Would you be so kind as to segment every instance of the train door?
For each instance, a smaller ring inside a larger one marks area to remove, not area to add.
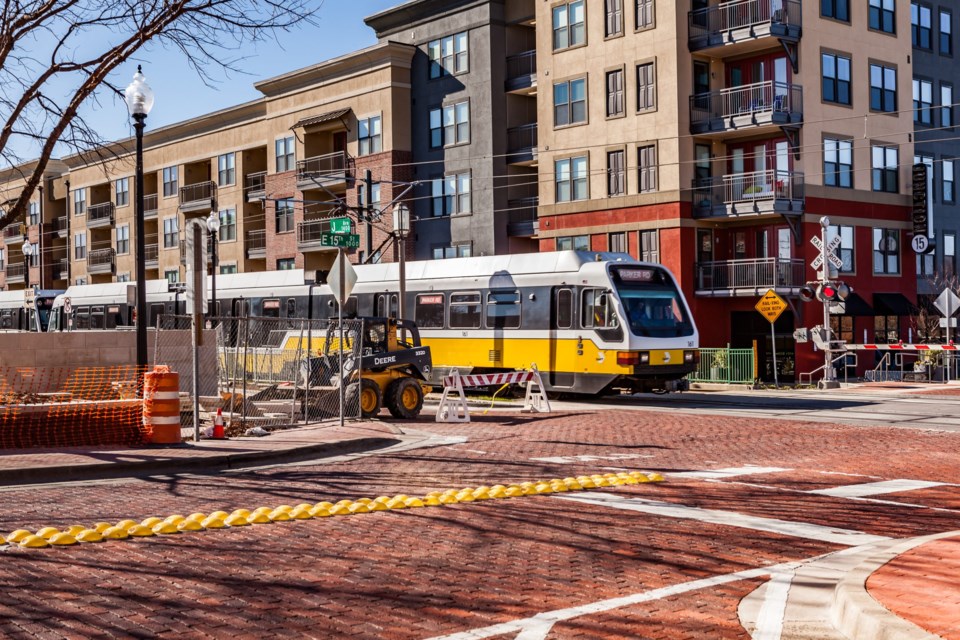
[[[374,316],[381,317],[398,317],[398,295],[394,293],[379,293],[375,295],[374,310]]]
[[[575,382],[575,363],[578,359],[575,333],[575,310],[576,298],[575,291],[569,287],[554,287],[552,293],[549,350],[549,383],[551,387],[573,387]]]

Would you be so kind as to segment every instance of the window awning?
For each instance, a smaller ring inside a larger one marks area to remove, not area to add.
[[[918,314],[918,308],[901,293],[874,293],[874,307],[876,311],[876,315],[899,316],[909,316]]]
[[[841,315],[856,316],[872,316],[876,315],[874,309],[859,295],[854,292],[848,295],[844,302],[844,313]]]
[[[292,128],[302,128],[314,126],[341,119],[344,116],[351,112],[351,108],[346,108],[320,114],[303,118],[295,123]]]

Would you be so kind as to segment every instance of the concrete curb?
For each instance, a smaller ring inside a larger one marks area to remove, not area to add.
[[[44,484],[85,480],[100,480],[161,475],[171,475],[187,473],[205,473],[282,463],[299,462],[316,458],[339,456],[389,447],[401,443],[400,439],[384,437],[360,437],[346,440],[266,450],[185,457],[158,458],[149,460],[96,463],[54,467],[26,467],[14,469],[0,469],[0,485],[5,486],[31,484]]]
[[[871,555],[843,577],[836,587],[831,613],[831,620],[835,627],[852,640],[937,640],[941,636],[934,635],[889,611],[873,598],[866,589],[866,582],[871,574],[896,557],[925,543],[944,538],[956,537],[960,532],[952,531],[902,541]]]

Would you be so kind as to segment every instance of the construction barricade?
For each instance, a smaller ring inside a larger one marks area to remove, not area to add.
[[[551,408],[537,367],[533,363],[530,370],[505,373],[471,375],[461,376],[456,369],[443,379],[444,387],[436,416],[436,422],[470,422],[470,413],[463,388],[513,384],[526,384],[526,390],[523,411],[538,412],[550,412]]]
[[[179,373],[171,372],[167,366],[155,366],[153,371],[144,375],[143,407],[143,424],[149,435],[152,444],[179,444],[182,440],[180,418]]]

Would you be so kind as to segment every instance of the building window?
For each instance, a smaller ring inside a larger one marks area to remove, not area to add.
[[[224,275],[227,274],[234,274],[238,273],[238,268],[236,264],[220,264],[220,274]]]
[[[616,69],[606,73],[607,102],[606,109],[606,113],[607,117],[623,116],[625,112],[624,99],[625,95],[624,78],[624,69]]]
[[[893,229],[881,229],[873,228],[874,254],[874,273],[879,274],[899,274],[900,270],[899,259],[900,254],[899,249],[899,230]]]
[[[639,235],[640,239],[640,257],[641,261],[657,263],[660,263],[659,248],[659,234],[658,230],[648,230],[646,231],[641,231]]]
[[[939,50],[942,55],[952,55],[952,13],[944,9],[939,9]]]
[[[881,31],[888,33],[895,33],[895,0],[869,0],[869,13],[868,24],[870,29]]]
[[[642,111],[651,110],[656,108],[656,84],[654,63],[638,64],[636,68],[637,82],[637,111]]]
[[[558,237],[556,240],[556,250],[559,251],[569,250],[582,251],[590,251],[590,235],[581,235],[579,236],[572,236]]]
[[[130,282],[130,272],[122,273],[116,276],[116,282],[121,283],[125,283]]]
[[[469,101],[462,102],[436,109],[430,110],[430,128],[431,132],[430,143],[432,148],[468,143],[470,139],[470,118]]]
[[[290,232],[294,230],[294,206],[292,197],[284,199],[279,199],[275,201],[275,209],[276,233]]]
[[[30,202],[28,206],[29,207],[29,211],[28,215],[29,219],[29,225],[37,225],[40,221],[39,206],[39,202]]]
[[[461,257],[472,257],[472,244],[468,243],[462,243],[445,247],[434,247],[432,253],[434,259],[445,259]],[[451,295],[451,305],[455,302],[456,295]],[[479,304],[476,312],[479,314]],[[453,307],[451,307],[451,313],[453,313]]]
[[[556,202],[564,202],[587,199],[588,195],[587,156],[579,156],[555,161]]]
[[[922,6],[915,2],[911,4],[911,23],[912,43],[913,47],[920,48],[928,50],[932,48],[932,9],[927,6]]]
[[[626,181],[625,150],[616,150],[607,153],[608,193],[609,196],[619,196],[626,194]]]
[[[86,232],[81,232],[74,235],[74,260],[82,260],[86,258],[87,251]]]
[[[167,218],[163,220],[164,242],[164,249],[179,247],[179,239],[178,218],[174,217],[172,218]]]
[[[872,190],[876,191],[898,193],[898,146],[872,146]]]
[[[952,278],[956,273],[956,234],[952,232],[944,232],[943,237],[943,274],[944,278]]]
[[[654,26],[654,0],[636,0],[636,10],[635,27],[637,30],[650,28]]]
[[[378,209],[381,202],[381,183],[372,183],[371,186],[371,203],[375,209]],[[366,189],[365,185],[361,185],[358,189],[357,193],[358,205],[361,206],[365,206],[369,203],[366,202]]]
[[[554,107],[555,127],[586,122],[587,114],[586,78],[581,78],[573,80],[554,83]]]
[[[941,83],[941,126],[947,128],[954,127],[953,113],[954,109],[953,102],[953,89],[951,84]]]
[[[821,16],[843,21],[849,22],[849,0],[821,0]]]
[[[164,277],[170,284],[179,282],[179,269],[175,269],[171,270],[164,270]]]
[[[382,152],[382,131],[381,116],[378,115],[364,119],[358,121],[358,129],[359,155],[363,156]]]
[[[854,269],[854,227],[841,225],[830,225],[827,230],[828,242],[832,242],[834,238],[839,237],[841,242],[835,251],[835,255],[841,260],[842,265],[838,270],[843,273],[853,273]]]
[[[236,212],[233,208],[222,210],[218,212],[220,223],[219,231],[218,235],[219,241],[229,241],[236,240]]]
[[[847,105],[851,105],[851,93],[850,89],[851,77],[851,61],[849,57],[832,54],[822,54],[822,101]]]
[[[278,259],[276,262],[276,270],[295,270],[295,258],[286,258],[284,259]]]
[[[824,142],[824,185],[829,186],[847,188],[853,188],[853,177],[852,157],[853,141],[848,139],[836,139],[826,138]]]
[[[129,178],[120,178],[115,181],[115,206],[125,206],[129,204]]]
[[[914,111],[913,116],[914,122],[930,125],[932,121],[932,95],[933,85],[931,81],[913,79],[913,107]]]
[[[293,170],[295,167],[295,149],[294,136],[278,139],[275,142],[276,168],[276,172],[279,173]]]
[[[897,94],[896,69],[874,64],[870,64],[870,108],[875,111],[890,112],[895,112],[897,108]]]
[[[74,191],[74,215],[83,215],[86,211],[86,192],[85,188],[81,188]]]
[[[447,75],[459,74],[468,71],[468,35],[466,31],[428,42],[429,70],[429,75],[431,79]]]
[[[944,159],[941,164],[942,178],[942,202],[951,204],[956,202],[955,181],[955,171],[954,160],[950,159]]]
[[[658,187],[656,145],[646,145],[638,148],[639,193],[643,193],[656,191]]]
[[[168,197],[177,195],[178,187],[178,167],[176,166],[164,168],[162,171],[163,196]]]
[[[610,252],[621,253],[628,253],[627,238],[627,234],[624,232],[618,232],[616,233],[610,233],[608,239],[608,249]]]
[[[556,51],[585,43],[585,23],[584,0],[576,0],[576,1],[564,3],[554,7],[552,13],[553,23],[553,47]]]
[[[129,254],[130,230],[129,225],[124,225],[122,226],[118,226],[116,230],[116,254]]]
[[[442,178],[432,180],[432,216],[437,217],[470,213],[472,209],[471,202],[471,173],[465,173],[448,175]]]
[[[6,261],[6,249],[0,249],[0,269],[1,271],[4,267],[5,269]]]
[[[233,152],[218,156],[218,182],[219,186],[233,185],[235,182],[235,155]]]
[[[623,0],[605,0],[605,36],[609,37],[623,34]]]

